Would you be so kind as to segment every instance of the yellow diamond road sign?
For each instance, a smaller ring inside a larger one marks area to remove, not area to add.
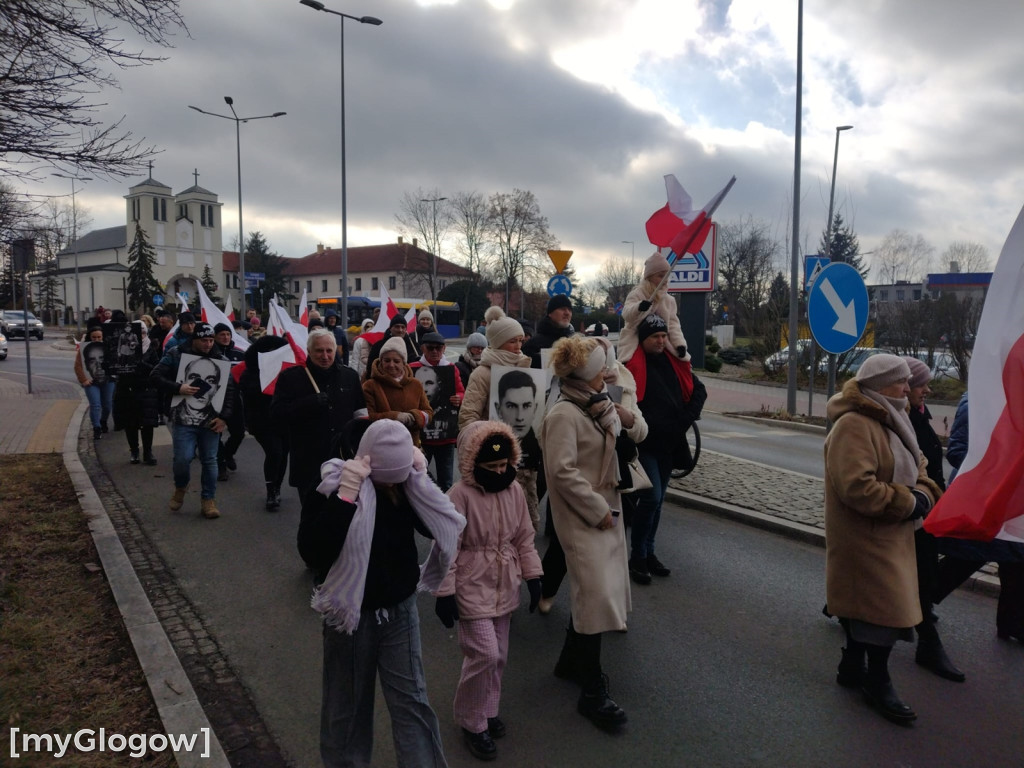
[[[574,252],[570,250],[548,250],[547,252],[556,270],[556,273],[562,273],[567,265],[571,256]]]

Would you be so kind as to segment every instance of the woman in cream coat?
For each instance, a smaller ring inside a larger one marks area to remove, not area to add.
[[[577,710],[601,728],[616,727],[626,721],[626,713],[608,695],[608,678],[602,672],[600,660],[601,633],[624,630],[631,603],[624,527],[621,523],[621,499],[617,487],[619,480],[615,441],[623,427],[603,378],[608,355],[597,339],[574,336],[556,342],[550,362],[560,381],[560,396],[545,418],[540,435],[553,521],[566,555],[571,587],[571,616],[565,644],[555,670],[556,676],[577,681],[582,687]]]

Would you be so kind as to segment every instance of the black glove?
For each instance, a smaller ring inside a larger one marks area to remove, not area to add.
[[[645,300],[639,303],[638,308],[640,312],[647,312],[652,306],[652,302]]]
[[[449,595],[436,597],[435,608],[435,613],[446,628],[450,628],[454,627],[454,622],[459,619],[459,614],[455,595]]]
[[[530,595],[529,612],[532,613],[536,610],[538,604],[541,597],[541,580],[539,577],[526,580],[526,584]]]
[[[681,345],[676,348],[676,350],[679,358],[682,359],[686,357],[687,352],[687,348],[685,345]]]
[[[329,405],[329,397],[327,393],[321,392],[316,394],[316,400],[317,406],[321,407],[325,407]]]
[[[928,513],[932,505],[929,499],[925,493],[915,488],[910,488],[911,492],[915,500],[915,507],[910,519],[923,519]]]

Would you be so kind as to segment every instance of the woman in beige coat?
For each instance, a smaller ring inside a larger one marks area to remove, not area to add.
[[[825,442],[825,509],[827,606],[830,612],[839,617],[848,637],[836,679],[843,687],[860,688],[872,706],[892,722],[908,723],[917,718],[912,708],[900,700],[892,684],[886,664],[896,640],[914,641],[913,628],[923,620],[918,595],[914,535],[915,521],[923,517],[942,493],[927,476],[925,464],[906,410],[910,371],[903,358],[881,353],[866,360],[857,373],[827,405],[827,414],[834,424]]]
[[[571,615],[565,643],[555,669],[556,676],[574,680],[582,686],[577,710],[600,727],[615,727],[627,721],[626,714],[608,695],[608,678],[602,672],[600,660],[601,633],[626,630],[626,618],[631,605],[624,527],[621,523],[621,503],[615,441],[623,426],[603,378],[608,355],[596,339],[575,336],[559,340],[552,349],[551,364],[560,381],[560,395],[542,423],[541,440],[553,522],[566,555],[570,581]]]

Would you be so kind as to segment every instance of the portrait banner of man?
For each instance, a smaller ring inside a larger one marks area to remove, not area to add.
[[[451,399],[456,393],[455,377],[457,369],[453,365],[434,367],[424,365],[414,369],[414,375],[422,384],[428,400],[435,415],[422,431],[423,440],[436,440],[455,439],[458,434],[458,408],[451,403]]]
[[[79,352],[82,358],[83,367],[93,384],[103,384],[109,380],[105,342],[93,341],[81,344]]]
[[[178,384],[186,383],[191,386],[197,387],[199,391],[192,396],[174,395],[171,401],[171,409],[174,422],[189,426],[207,426],[223,409],[231,366],[230,360],[216,359],[190,354],[182,354],[176,378]]]
[[[107,369],[110,374],[117,375],[134,373],[142,359],[142,326],[137,323],[104,323],[102,327],[106,351]]]
[[[491,397],[489,418],[502,421],[511,426],[521,443],[527,435],[538,433],[543,419],[546,381],[545,371],[539,369],[504,366],[491,366]]]

